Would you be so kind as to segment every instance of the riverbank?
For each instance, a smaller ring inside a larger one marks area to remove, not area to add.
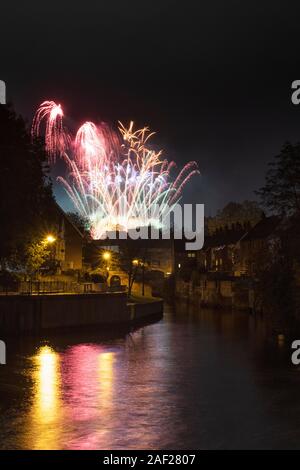
[[[297,295],[294,312],[289,312],[287,308],[278,309],[264,304],[262,295],[258,290],[254,280],[246,277],[241,277],[227,276],[221,273],[207,273],[201,275],[197,282],[188,281],[178,278],[175,283],[175,297],[178,302],[183,301],[196,308],[203,309],[208,308],[218,310],[226,309],[237,312],[243,311],[249,314],[263,318],[266,325],[268,326],[269,334],[278,338],[282,336],[288,338],[292,338],[296,333],[299,337],[300,331],[300,317],[299,312],[300,300],[300,296]]]
[[[187,299],[196,306],[212,308],[226,308],[231,307],[240,310],[252,311],[255,306],[253,284],[251,280],[246,278],[244,279],[231,276],[220,276],[216,273],[203,275],[196,284],[192,281],[185,281],[182,279],[176,279],[175,286],[175,296],[179,299]]]
[[[151,298],[142,299],[135,297],[128,300],[125,292],[112,292],[110,293],[66,294],[34,295],[9,295],[0,297],[0,325],[1,331],[11,334],[18,334],[22,333],[35,334],[45,330],[56,329],[63,329],[71,327],[80,327],[96,325],[103,325],[108,326],[137,324],[142,321],[163,316],[163,300]]]
[[[130,314],[130,322],[136,324],[142,323],[146,320],[152,320],[162,318],[163,316],[164,301],[161,299],[148,296],[147,297],[136,295],[132,295],[127,303],[127,309]]]

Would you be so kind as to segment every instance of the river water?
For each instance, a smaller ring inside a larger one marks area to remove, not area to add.
[[[201,449],[256,448],[300,448],[300,369],[292,365],[290,359],[290,345],[279,344],[269,338],[262,322],[244,313],[192,309],[182,305],[172,309],[167,307],[163,320],[128,333],[104,333],[100,330],[34,339],[13,340],[7,339],[7,365],[0,367],[0,448],[5,449]]]

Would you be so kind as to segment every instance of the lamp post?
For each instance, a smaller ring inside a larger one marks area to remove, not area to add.
[[[132,261],[132,265],[134,268],[133,272],[130,268],[130,270],[131,272],[129,284],[129,290],[130,294],[131,292],[136,275],[139,264],[139,260],[137,259],[133,259]]]
[[[54,250],[52,247],[56,241],[56,237],[52,234],[48,234],[45,239],[44,242],[46,245],[50,245],[51,247],[51,258],[52,260],[55,259],[55,255]]]
[[[54,265],[54,261],[53,264],[52,268],[51,266],[51,262],[55,260],[55,249],[54,244],[56,241],[56,237],[52,234],[50,233],[46,235],[43,241],[44,245],[47,246],[49,245],[50,247],[50,253],[49,257],[50,265],[50,269],[53,269]],[[40,281],[38,281],[38,291],[40,291]],[[40,277],[41,273],[40,269],[39,268],[38,273]],[[56,273],[56,265],[55,267],[55,275]]]
[[[111,254],[107,251],[102,254],[102,258],[106,261],[106,276],[107,280],[109,276],[109,263],[108,265],[110,258],[111,260]]]

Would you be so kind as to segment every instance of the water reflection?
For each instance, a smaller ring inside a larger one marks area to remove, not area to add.
[[[37,449],[42,449],[47,448],[52,449],[57,447],[59,438],[59,434],[55,425],[60,417],[61,407],[60,388],[61,390],[60,359],[59,354],[54,351],[50,346],[41,346],[38,350],[33,359],[34,367],[32,373],[32,377],[34,384],[33,390],[32,421],[31,425],[33,438],[32,448]]]
[[[113,395],[112,396],[113,389],[114,367],[115,353],[111,352],[104,352],[98,356],[98,375],[100,387],[99,401],[104,410],[110,410],[112,405],[112,401]]]
[[[81,344],[70,347],[63,353],[56,352],[51,346],[43,346],[39,348],[32,360],[33,365],[30,376],[33,381],[30,418],[25,428],[26,438],[30,437],[25,445],[35,449],[56,449],[60,448],[79,449],[91,449],[100,445],[104,447],[109,444],[108,435],[109,414],[112,408],[115,351],[107,351],[102,347],[91,344]],[[74,426],[81,426],[84,430],[78,435],[74,430]],[[98,426],[100,417],[103,426]]]
[[[40,348],[36,356],[35,355],[36,368],[34,375],[36,386],[36,394],[35,399],[37,412],[36,415],[40,422],[47,424],[54,420],[57,412],[58,402],[59,398],[58,397],[60,377],[59,368],[59,355],[54,350],[47,346],[45,346]]]
[[[168,313],[162,321],[137,330],[127,337],[115,338],[97,337],[94,330],[84,342],[72,336],[54,337],[32,353],[34,346],[29,342],[18,347],[5,368],[0,369],[1,425],[0,447],[5,448],[34,449],[162,449],[277,447],[282,443],[287,447],[298,447],[300,440],[300,401],[299,397],[300,381],[299,371],[290,365],[289,351],[275,343],[271,345],[266,339],[263,323],[245,314],[204,310],[200,311],[184,308]]]
[[[91,449],[101,445],[106,438],[107,432],[105,424],[111,407],[111,399],[113,386],[114,368],[113,370],[115,352],[108,352],[102,347],[95,345],[84,345],[71,346],[64,355],[62,365],[63,383],[62,392],[64,405],[67,421],[81,427],[81,433],[75,433],[71,439],[69,435],[65,443],[65,448],[72,449]]]

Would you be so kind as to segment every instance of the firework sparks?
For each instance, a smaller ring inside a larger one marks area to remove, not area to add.
[[[68,147],[70,139],[68,134],[63,128],[62,121],[63,115],[63,111],[60,104],[57,105],[54,101],[44,101],[40,106],[35,114],[32,126],[32,136],[39,136],[42,121],[45,120],[46,124],[45,135],[45,142],[46,150],[50,158],[54,163],[57,155],[62,155]]]
[[[103,124],[97,126],[91,122],[83,123],[73,139],[64,129],[62,123],[63,111],[61,107],[52,101],[44,101],[36,112],[32,128],[33,135],[39,135],[42,121],[45,120],[45,133],[46,149],[53,164],[57,155],[61,156],[67,164],[68,172],[66,177],[59,176],[58,180],[62,184],[78,212],[89,220],[91,235],[95,240],[101,238],[109,231],[117,229],[127,231],[133,228],[151,225],[161,228],[161,218],[153,218],[153,207],[159,205],[161,216],[166,216],[180,197],[183,187],[193,175],[199,173],[196,162],[189,162],[179,173],[174,182],[171,178],[171,170],[175,167],[175,163],[162,158],[162,151],[156,152],[149,147],[149,140],[153,134],[147,127],[135,131],[133,121],[126,128],[120,121],[117,134]]]

